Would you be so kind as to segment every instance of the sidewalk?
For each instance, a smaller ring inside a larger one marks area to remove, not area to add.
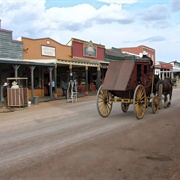
[[[45,96],[43,97],[39,97],[38,99],[39,103],[44,102],[53,101],[62,100],[66,100],[66,96],[58,96],[57,99],[51,99],[50,96]],[[87,96],[92,96],[96,95],[97,91],[92,91],[94,92],[88,92],[88,95],[85,95],[85,93],[78,93],[78,98],[83,97],[87,97],[85,96],[89,97]],[[2,102],[0,102],[0,108],[3,108],[4,107],[4,103]]]

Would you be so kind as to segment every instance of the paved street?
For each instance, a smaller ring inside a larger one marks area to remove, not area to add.
[[[180,167],[180,123],[179,119],[180,115],[180,89],[175,89],[173,93],[173,99],[171,108],[159,110],[158,114],[153,114],[149,106],[142,120],[137,120],[134,115],[132,104],[127,113],[123,113],[120,107],[120,103],[114,103],[112,111],[109,117],[105,118],[100,117],[96,109],[95,96],[80,97],[77,103],[66,103],[65,100],[45,102],[22,109],[17,109],[13,112],[0,113],[0,179],[69,179],[126,179],[131,180],[135,179],[142,180],[150,179],[165,180],[169,179],[174,180],[179,179]]]

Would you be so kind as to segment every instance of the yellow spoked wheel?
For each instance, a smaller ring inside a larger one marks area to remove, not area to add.
[[[144,114],[145,114],[147,102],[146,97],[146,93],[145,89],[143,85],[138,85],[135,90],[133,99],[134,111],[136,118],[139,119],[143,118]]]
[[[160,103],[160,101],[158,96],[154,96],[151,103],[152,110],[154,114],[158,112],[159,107]]]
[[[121,103],[121,108],[123,112],[127,112],[129,107],[129,103]]]
[[[97,109],[99,114],[103,117],[107,117],[110,113],[112,109],[113,102],[110,102],[110,99],[111,93],[107,92],[109,91],[107,90],[102,89],[103,85],[101,86],[100,87],[97,93],[96,99]]]

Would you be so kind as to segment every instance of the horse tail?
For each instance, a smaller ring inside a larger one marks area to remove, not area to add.
[[[158,85],[158,90],[159,104],[159,108],[163,107],[162,106],[162,100],[163,88],[163,84],[161,83],[159,84]]]

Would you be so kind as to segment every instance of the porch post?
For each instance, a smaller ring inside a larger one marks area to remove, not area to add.
[[[13,65],[15,72],[15,77],[18,77],[18,68],[21,66],[19,65]]]
[[[171,78],[174,79],[174,74],[172,69],[171,76]]]
[[[57,91],[57,64],[55,64],[54,71],[54,75],[55,89],[55,94]]]
[[[163,68],[162,72],[163,70],[162,75],[162,80],[164,80],[164,73],[165,73]]]
[[[53,67],[48,67],[49,71],[49,73],[50,85],[49,84],[50,90],[49,88],[50,92],[50,99],[53,99],[52,90],[52,73]]]
[[[101,76],[100,71],[100,67],[101,66],[97,67],[97,83],[96,87],[97,85],[97,90],[98,90],[101,84],[100,83],[100,74]]]
[[[70,75],[69,73],[70,77],[70,80],[72,80],[72,75],[73,77],[72,70],[72,64],[69,65]]]
[[[85,94],[88,95],[88,66],[85,67],[86,73],[86,90]]]
[[[34,70],[36,66],[29,66],[31,70],[31,100],[33,103],[34,97]]]

